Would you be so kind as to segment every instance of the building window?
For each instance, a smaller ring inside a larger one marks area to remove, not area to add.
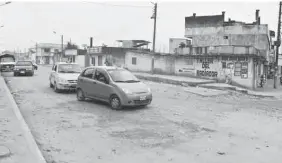
[[[50,52],[50,48],[45,48],[43,49],[45,53],[49,53]]]
[[[226,62],[222,62],[222,68],[225,69],[227,67]]]
[[[136,65],[137,63],[137,58],[136,57],[132,57],[132,65]]]

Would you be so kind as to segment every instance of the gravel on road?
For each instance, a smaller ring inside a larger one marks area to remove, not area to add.
[[[152,88],[153,96],[152,104],[144,108],[128,109],[120,111],[111,110],[106,104],[95,101],[87,101],[83,102],[77,101],[75,93],[56,93],[50,88],[48,79],[51,68],[40,66],[34,77],[12,77],[6,73],[6,80],[17,103],[47,161],[51,163],[91,163],[95,162],[108,163],[134,163],[154,162],[163,163],[167,162],[180,163],[192,162],[197,163],[236,163],[241,162],[256,163],[261,162],[270,163],[278,163],[282,158],[281,152],[282,148],[282,122],[281,101],[269,98],[252,97],[247,95],[233,92],[227,95],[212,97],[203,97],[184,91],[183,87],[145,81]]]

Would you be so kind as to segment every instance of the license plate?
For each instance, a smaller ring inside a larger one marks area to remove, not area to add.
[[[140,96],[140,101],[145,100],[146,100],[146,96]]]
[[[25,71],[20,71],[20,73],[25,73]]]

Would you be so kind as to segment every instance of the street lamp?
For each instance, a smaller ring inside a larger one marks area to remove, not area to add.
[[[5,2],[5,3],[0,5],[1,6],[2,6],[12,3],[11,1],[7,1],[9,2]]]
[[[59,60],[61,63],[62,56],[64,51],[63,46],[63,35],[61,35],[61,54]],[[55,31],[52,32],[55,34],[57,34],[57,32]]]

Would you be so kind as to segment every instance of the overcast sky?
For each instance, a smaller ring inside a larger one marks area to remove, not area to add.
[[[5,25],[0,30],[0,42],[1,50],[9,50],[29,48],[37,42],[48,43],[60,43],[60,36],[62,33],[65,37],[65,42],[70,40],[80,46],[83,44],[89,44],[89,37],[94,37],[94,45],[100,45],[103,43],[110,46],[115,46],[115,40],[126,39],[124,40],[141,39],[152,41],[153,31],[153,20],[149,18],[152,16],[152,4],[148,1],[136,2],[132,1],[124,2],[99,1],[85,2],[50,2],[12,2],[11,4],[0,7],[0,25]],[[172,2],[158,2],[158,9],[156,48],[161,51],[168,51],[169,38],[178,37],[184,37],[184,24],[185,16],[191,16],[196,12],[198,16],[205,15],[221,14],[222,10],[226,12],[225,17],[227,21],[229,17],[238,21],[252,22],[255,21],[255,10],[260,8],[261,23],[269,25],[269,29],[273,30],[277,33],[277,29],[279,2]],[[144,7],[123,7],[119,5],[140,6]],[[99,3],[105,3],[111,5],[102,5]],[[52,32],[57,31],[57,35]]]

